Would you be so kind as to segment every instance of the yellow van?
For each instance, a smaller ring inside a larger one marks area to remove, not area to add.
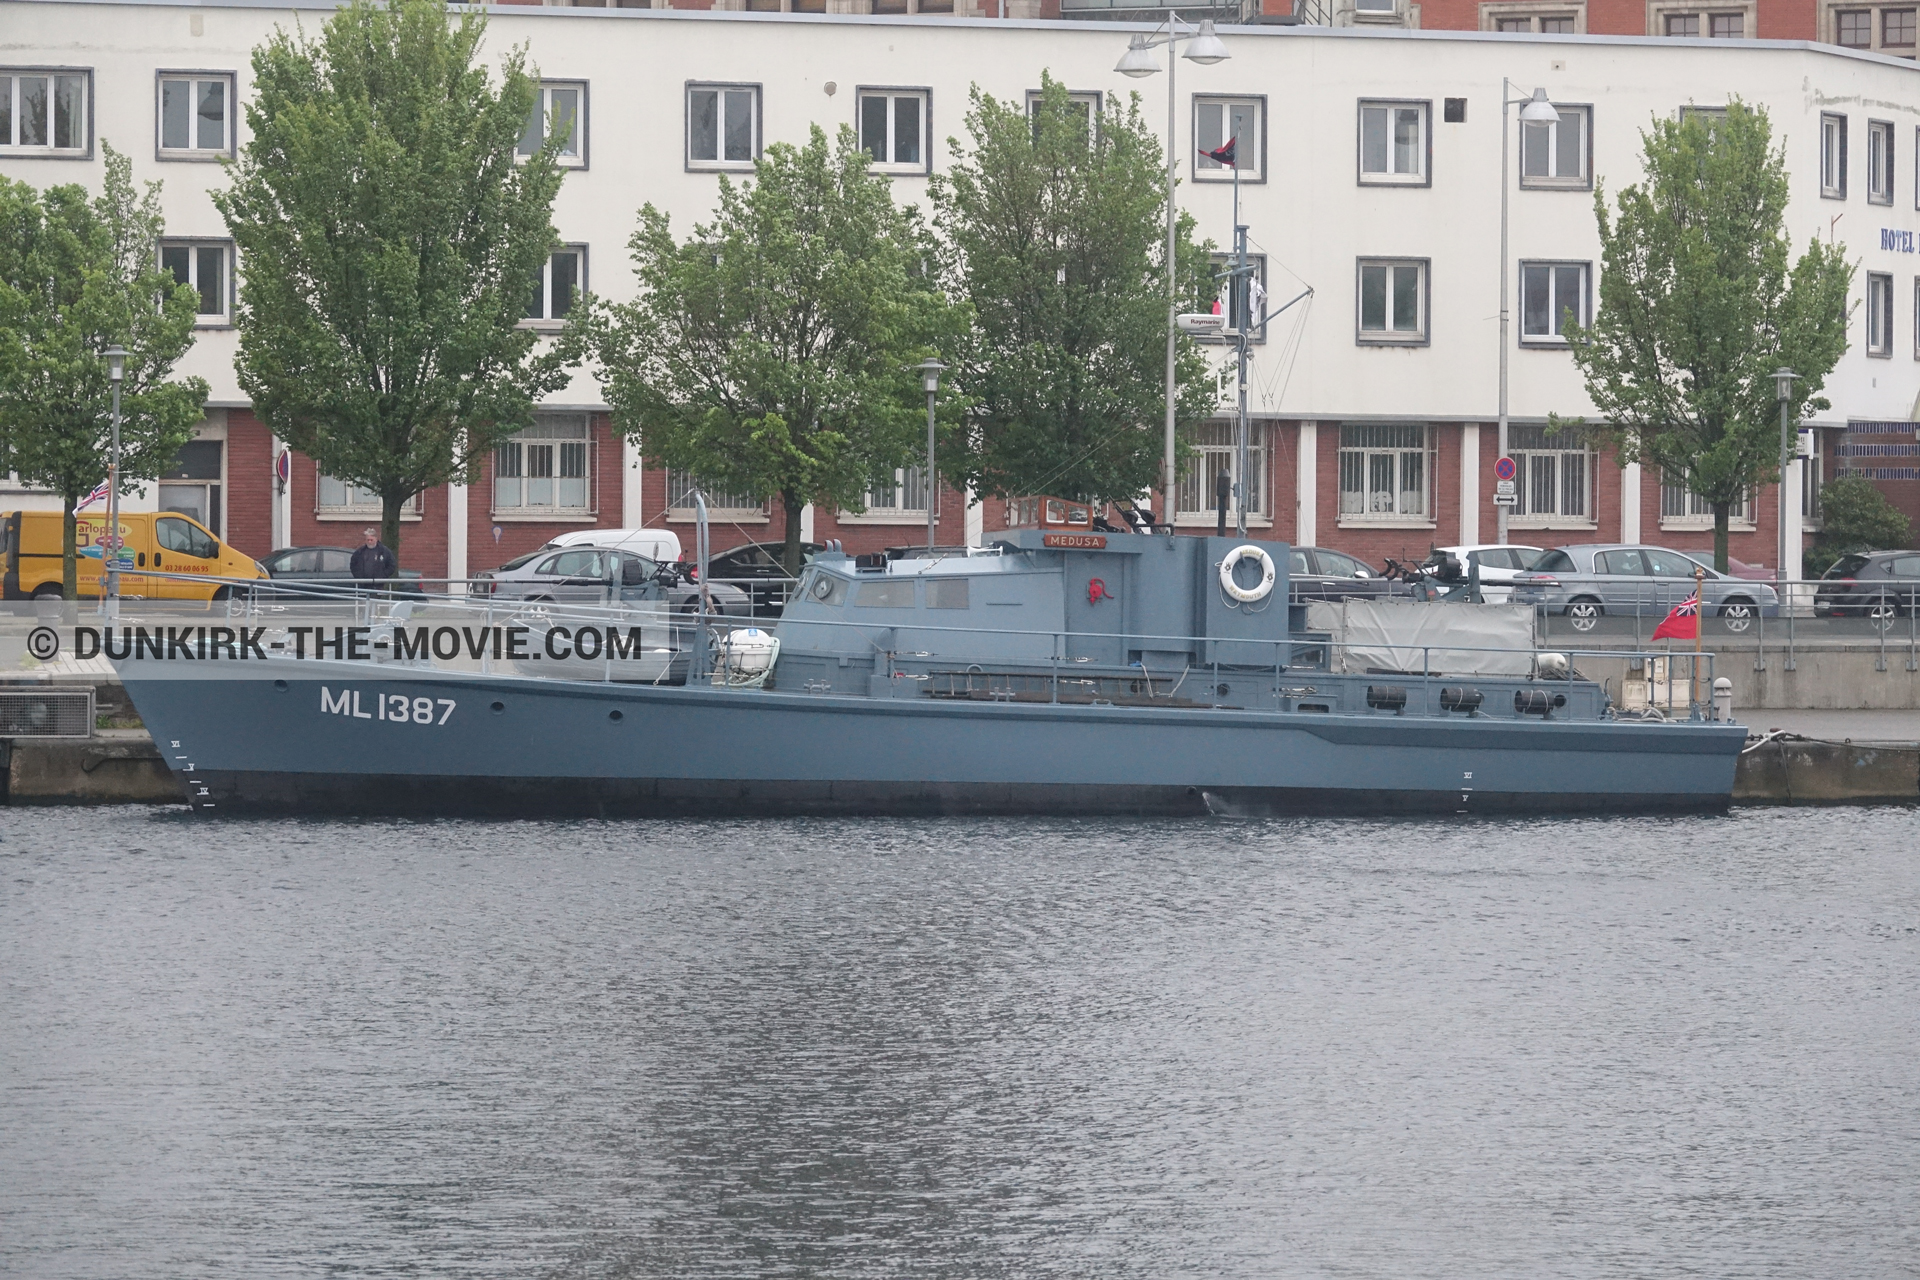
[[[159,577],[145,571],[250,580],[268,577],[252,558],[223,543],[192,518],[174,512],[121,513],[118,521],[123,543],[120,588],[123,596],[205,600],[226,598],[231,589],[224,584]],[[10,600],[59,595],[62,587],[62,519],[59,511],[15,511],[0,514],[0,565],[4,565],[4,598]],[[77,587],[79,595],[97,597],[102,591],[102,539],[106,526],[106,513],[83,512],[76,520]]]

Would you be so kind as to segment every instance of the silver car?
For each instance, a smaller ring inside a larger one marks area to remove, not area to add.
[[[1719,573],[1690,556],[1667,548],[1624,544],[1586,544],[1546,551],[1528,571],[1514,576],[1513,602],[1544,607],[1548,612],[1567,615],[1576,631],[1591,631],[1603,615],[1662,616],[1693,595],[1696,572],[1704,570],[1702,588],[1707,616],[1721,618],[1729,632],[1745,631],[1757,616],[1778,616],[1778,597],[1772,586]]]
[[[698,612],[699,586],[680,578],[677,566],[662,564],[631,551],[578,546],[561,548],[544,548],[508,562],[497,570],[476,574],[476,590],[501,599],[523,600],[532,603],[591,604],[664,600],[676,614]],[[715,582],[709,586],[709,597],[714,614],[750,616],[751,597],[737,587]]]

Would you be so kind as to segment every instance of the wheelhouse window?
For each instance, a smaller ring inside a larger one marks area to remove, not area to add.
[[[92,73],[82,70],[54,70],[31,68],[0,68],[0,155],[16,156],[83,157],[91,152],[90,106]]]
[[[1339,512],[1342,523],[1430,524],[1429,478],[1431,473],[1427,424],[1343,424],[1340,430],[1339,471]]]
[[[580,516],[592,511],[591,463],[592,451],[587,414],[537,414],[534,425],[496,448],[493,460],[493,512],[497,515],[537,515]]]
[[[235,110],[232,74],[222,73],[161,73],[158,79],[158,155],[164,160],[215,160],[233,154],[233,119]]]
[[[1243,183],[1264,181],[1264,98],[1198,96],[1194,99],[1195,121],[1195,139],[1194,178],[1201,181],[1232,181],[1236,168]],[[1218,150],[1231,140],[1235,142],[1235,164],[1231,167],[1209,157],[1205,152]]]
[[[1363,259],[1358,263],[1357,340],[1364,344],[1424,344],[1428,339],[1427,261],[1423,259]]]
[[[1893,344],[1893,276],[1882,273],[1868,273],[1866,291],[1866,351],[1869,356],[1891,357]]]
[[[527,313],[527,320],[534,322],[560,322],[570,314],[585,284],[586,248],[582,245],[573,245],[555,251],[543,265]]]
[[[222,241],[162,241],[159,250],[160,267],[172,274],[177,283],[190,286],[197,294],[196,323],[205,326],[224,326],[231,322],[231,243]]]
[[[586,167],[586,107],[587,85],[579,82],[544,82],[540,84],[535,104],[530,111],[517,147],[517,154],[530,157],[544,146],[549,136],[557,134],[563,138],[557,162],[566,167]]]
[[[1509,426],[1509,450],[1516,463],[1516,501],[1512,511],[1513,522],[1540,525],[1593,523],[1592,502],[1593,452],[1585,430],[1568,427],[1551,433],[1542,425],[1516,423]]]
[[[1206,421],[1195,427],[1192,442],[1196,450],[1181,469],[1176,517],[1177,523],[1206,524],[1216,519],[1216,478],[1224,473],[1235,488],[1228,496],[1228,519],[1237,519],[1239,500],[1235,495],[1241,482],[1235,438],[1236,430],[1232,422]],[[1253,421],[1249,425],[1249,459],[1246,483],[1248,519],[1269,520],[1271,516],[1267,479],[1270,474],[1270,423]]]
[[[1558,106],[1558,122],[1521,123],[1521,186],[1529,188],[1560,188],[1583,189],[1590,186],[1590,134],[1591,108],[1587,106]]]
[[[1825,112],[1821,117],[1821,155],[1820,159],[1821,195],[1826,198],[1845,199],[1847,194],[1847,116]]]
[[[1569,320],[1578,326],[1587,323],[1590,264],[1582,262],[1521,262],[1520,267],[1521,323],[1521,342],[1531,345],[1566,345],[1565,327]]]
[[[1869,186],[1867,199],[1871,203],[1889,205],[1893,203],[1894,181],[1894,124],[1883,121],[1870,121],[1868,127]]]
[[[1359,182],[1372,185],[1425,185],[1429,183],[1430,135],[1430,102],[1362,101],[1359,105]]]
[[[690,84],[687,89],[687,152],[689,168],[712,170],[751,170],[760,150],[759,85]]]
[[[929,173],[929,91],[923,89],[903,90],[866,89],[856,94],[860,145],[872,158],[874,170],[893,174],[916,175]]]

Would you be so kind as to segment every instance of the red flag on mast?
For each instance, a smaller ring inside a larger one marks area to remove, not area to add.
[[[1203,152],[1207,157],[1228,167],[1237,167],[1236,160],[1236,151],[1237,137],[1230,139],[1221,147]]]
[[[1689,598],[1673,608],[1667,616],[1654,631],[1651,639],[1658,640],[1664,638],[1693,639],[1698,638],[1699,618],[1699,592],[1697,588]]]

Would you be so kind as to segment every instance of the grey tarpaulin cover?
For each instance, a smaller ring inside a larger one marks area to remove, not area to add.
[[[1455,675],[1530,675],[1535,624],[1532,606],[1350,598],[1308,603],[1308,629],[1329,634],[1338,647],[1332,656],[1333,671],[1355,673],[1372,669],[1420,673],[1424,647],[1431,673]]]

